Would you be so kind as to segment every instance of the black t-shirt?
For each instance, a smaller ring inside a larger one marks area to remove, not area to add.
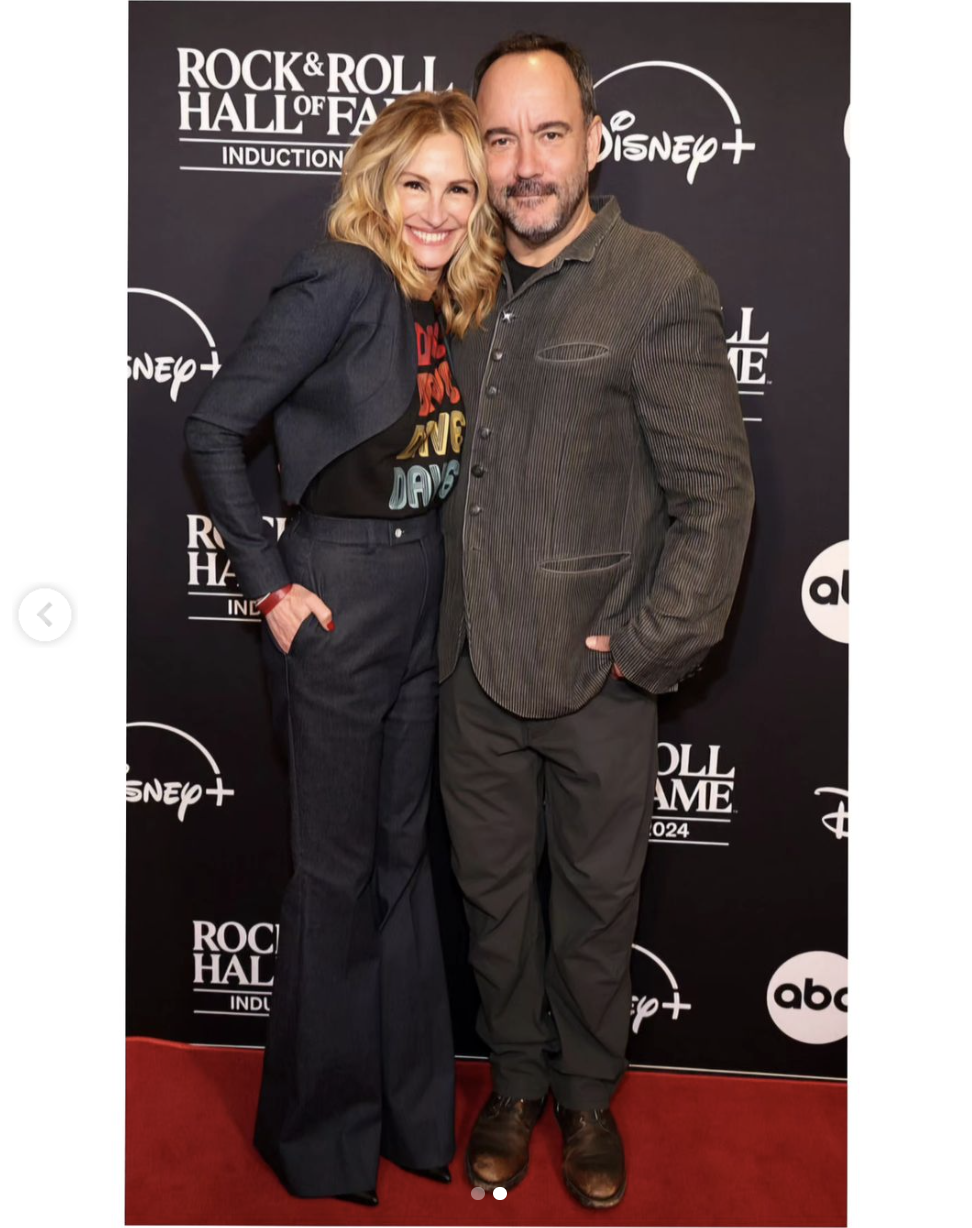
[[[516,260],[509,253],[505,257],[514,293],[519,290],[523,283],[543,266],[535,267],[522,264]]]
[[[444,500],[454,486],[459,473],[461,447],[465,424],[462,397],[453,380],[444,341],[445,325],[430,302],[411,301],[418,360],[417,386],[407,410],[396,422],[327,465],[310,483],[301,502],[307,510],[321,515],[398,519],[424,514]]]

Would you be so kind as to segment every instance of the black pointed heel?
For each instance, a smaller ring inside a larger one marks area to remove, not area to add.
[[[368,1191],[356,1192],[332,1196],[340,1200],[364,1206],[375,1207],[379,1205],[379,1200],[376,1191],[372,1190],[366,1190]]]
[[[409,1172],[435,1181],[443,1184],[447,1184],[451,1183],[451,1174],[448,1166],[435,1166],[428,1168],[413,1169],[411,1168],[405,1170]]]

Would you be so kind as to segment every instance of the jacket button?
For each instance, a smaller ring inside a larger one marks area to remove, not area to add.
[[[493,352],[493,357],[494,361],[501,361],[503,357],[503,350],[498,349]]]
[[[469,508],[470,514],[475,516],[480,514],[482,510],[478,504],[474,504]]]
[[[471,471],[474,477],[481,478],[485,472],[485,467],[481,464],[478,463],[473,466]]]
[[[488,439],[491,434],[491,429],[487,426],[481,426],[479,429],[479,434],[482,439]]]
[[[498,392],[498,388],[494,385],[490,385],[486,390],[486,395],[489,397],[494,397]]]

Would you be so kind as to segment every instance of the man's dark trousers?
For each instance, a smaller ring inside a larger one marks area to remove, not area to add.
[[[380,1155],[403,1166],[422,1168],[447,1164],[454,1153],[454,1047],[427,845],[427,816],[437,708],[435,645],[442,570],[442,543],[437,512],[401,522],[317,516],[300,510],[279,542],[291,578],[320,595],[333,611],[335,631],[328,633],[312,615],[299,628],[288,655],[283,655],[264,624],[264,653],[269,670],[276,722],[289,744],[293,874],[284,894],[272,1004],[255,1136],[255,1144],[293,1194],[314,1198],[375,1188]]]
[[[552,719],[522,719],[494,703],[479,685],[465,650],[454,672],[442,684],[440,694],[440,779],[453,850],[453,866],[464,896],[470,931],[470,957],[482,1001],[478,1030],[490,1049],[494,1088],[499,1094],[536,1100],[549,1090],[567,1108],[605,1108],[626,1067],[625,1053],[630,1024],[630,960],[649,834],[657,758],[657,709],[654,697],[611,675],[600,692],[578,711]],[[549,950],[546,954],[537,873],[545,842],[550,863]]]

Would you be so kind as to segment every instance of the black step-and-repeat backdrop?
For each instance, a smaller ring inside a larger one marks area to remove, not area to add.
[[[243,596],[189,469],[182,440],[183,420],[240,338],[292,253],[316,238],[348,145],[392,98],[419,88],[468,87],[475,61],[492,43],[518,29],[540,29],[581,45],[592,64],[605,137],[594,190],[617,195],[628,220],[682,242],[716,278],[724,305],[728,357],[738,381],[755,470],[757,506],[747,564],[727,635],[699,675],[661,705],[660,773],[632,974],[631,1062],[651,1067],[841,1078],[846,1070],[847,702],[848,579],[847,516],[849,5],[139,3],[131,6],[129,731],[127,764],[129,1033],[197,1043],[260,1046],[272,997],[276,913],[288,872],[286,771],[274,744],[258,648],[256,610]],[[447,840],[439,809],[432,816],[433,850],[458,1054],[481,1054],[460,901],[449,873]],[[252,471],[270,533],[284,526],[269,432],[253,441]]]

